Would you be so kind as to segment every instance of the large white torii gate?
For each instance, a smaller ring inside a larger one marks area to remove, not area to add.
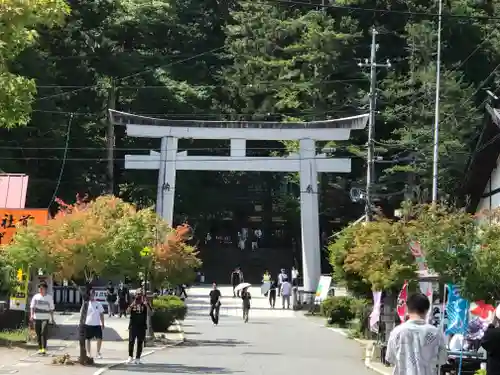
[[[318,181],[317,174],[323,172],[349,173],[351,169],[351,158],[329,158],[324,154],[316,154],[316,141],[348,140],[352,130],[365,128],[368,118],[368,114],[332,120],[297,123],[262,122],[212,121],[169,120],[146,117],[110,110],[111,120],[118,125],[126,125],[127,135],[132,137],[153,138],[161,138],[160,152],[151,151],[149,155],[125,155],[125,169],[159,170],[157,197],[157,212],[171,225],[173,220],[176,176],[176,170],[294,172],[300,172],[300,194],[302,253],[304,292],[315,292],[321,272],[321,255],[319,222]],[[299,140],[299,152],[283,157],[246,157],[246,140]],[[178,138],[230,140],[230,156],[190,156],[186,151],[178,153]]]

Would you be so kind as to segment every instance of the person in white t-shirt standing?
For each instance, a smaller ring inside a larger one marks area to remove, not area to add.
[[[281,286],[282,308],[285,309],[285,305],[287,309],[290,309],[290,298],[292,290],[292,286],[288,281],[287,277],[284,277]]]
[[[91,358],[91,340],[96,338],[97,352],[97,358],[102,358],[101,351],[103,335],[104,323],[104,309],[101,303],[95,300],[95,292],[93,289],[90,293],[90,297],[85,323],[85,332],[87,355]]]
[[[39,286],[39,293],[35,294],[31,301],[30,308],[30,321],[34,323],[39,349],[38,353],[43,355],[46,354],[48,335],[48,325],[50,320],[54,324],[54,302],[52,296],[47,294],[47,290],[48,288],[46,283],[41,283]]]
[[[298,286],[298,282],[299,272],[296,268],[297,267],[293,267],[291,272],[292,282],[292,286]]]

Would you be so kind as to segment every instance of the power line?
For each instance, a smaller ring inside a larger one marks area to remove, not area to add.
[[[143,70],[123,77],[117,78],[116,81],[121,81],[127,79],[147,73],[163,67],[164,68],[170,67],[179,64],[184,63],[215,52],[222,50],[225,46],[221,46],[192,56],[184,59],[180,59],[168,64],[159,66],[160,67],[148,68]],[[91,86],[80,88],[67,92],[47,96],[40,98],[38,98],[34,101],[40,101],[54,98],[72,94],[86,90],[92,88],[96,88],[100,86],[98,85]]]
[[[134,112],[134,115],[167,118],[174,117],[221,117],[244,116],[262,117],[271,116],[289,116],[312,115],[316,116],[329,114],[339,112],[348,109],[354,109],[361,110],[361,108],[351,105],[345,105],[341,106],[332,106],[330,110],[326,111],[320,111],[313,109],[294,112],[272,113],[224,113],[220,112],[186,113],[142,113]],[[89,112],[77,112],[35,109],[31,112],[54,114],[68,115],[72,114],[76,116],[99,116],[104,117],[103,111]]]
[[[107,162],[108,160],[105,156],[101,158],[93,158],[89,157],[77,158],[73,158],[67,157],[62,159],[55,157],[31,157],[27,156],[23,157],[0,157],[0,160],[22,160],[31,161],[29,160],[38,161],[58,161],[65,160],[65,162],[70,161],[80,162],[85,161]],[[306,157],[272,156],[248,156],[246,157],[234,157],[230,160],[235,161],[244,162],[250,159],[259,158],[259,159],[271,161],[276,160],[284,160],[284,159],[292,161],[303,160],[323,160],[322,158],[314,157]],[[207,162],[207,157],[220,157],[229,158],[229,156],[223,156],[207,155],[203,156],[198,155],[194,156],[189,156],[189,161],[200,162]],[[130,158],[115,158],[114,161],[145,161],[141,158],[133,159],[134,156],[148,156],[148,155],[130,155]],[[154,156],[149,155],[149,159],[148,161],[155,162],[175,163],[180,161],[178,160],[174,160],[166,161]],[[215,159],[209,162],[226,162],[227,160]],[[327,160],[343,159],[339,156],[325,159]]]
[[[366,81],[364,78],[338,79],[330,80],[318,80],[316,83],[314,80],[297,82],[290,79],[283,81],[278,78],[276,80],[262,81],[239,85],[241,87],[252,87],[262,85],[275,85],[279,86],[288,85],[297,85],[304,84],[323,85],[334,83],[345,83]],[[122,85],[118,85],[115,89],[144,90],[156,90],[165,89],[172,90],[172,88],[165,85],[128,86]],[[80,89],[93,88],[97,85],[37,85],[37,88],[42,89]],[[215,85],[191,85],[195,88],[216,88],[225,87],[228,85],[222,84],[217,84]]]
[[[69,144],[71,128],[73,119],[73,116],[71,116],[68,122],[67,130],[66,135],[65,147],[61,166],[55,189],[47,207],[50,209],[50,207],[54,201],[57,195],[65,167],[67,159],[68,148]]]
[[[285,150],[285,146],[281,147],[257,147],[235,148],[228,147],[199,147],[187,148],[184,150],[178,150],[181,151],[204,151],[237,150],[264,151],[276,151]],[[107,150],[106,146],[98,147],[34,147],[12,146],[0,146],[0,150],[4,149],[5,150],[65,150],[63,149],[88,151],[93,150]],[[115,150],[120,151],[151,151],[159,150],[159,148],[114,148]],[[307,150],[311,152],[311,149]]]
[[[351,6],[339,5],[334,4],[326,5],[322,5],[291,0],[268,0],[264,1],[254,0],[251,2],[263,4],[269,4],[273,2],[283,4],[299,5],[314,8],[322,7],[326,9],[331,9],[346,10],[350,12],[367,12],[372,13],[393,14],[413,16],[419,16],[429,18],[439,18],[439,13],[425,12],[420,12],[400,10],[370,8],[363,8]],[[442,18],[468,19],[481,20],[500,20],[500,16],[483,16],[465,15],[450,13],[443,13]]]

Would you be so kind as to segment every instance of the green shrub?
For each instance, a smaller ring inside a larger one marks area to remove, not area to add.
[[[154,299],[152,303],[154,312],[152,316],[152,327],[154,332],[167,332],[168,328],[177,320],[183,320],[187,313],[187,306],[178,296],[161,296]]]
[[[373,335],[372,334],[369,328],[369,317],[371,312],[370,303],[367,299],[359,299],[357,298],[353,300],[352,309],[353,314],[354,312],[356,322],[352,326],[352,331],[351,333],[354,337],[367,339],[371,339]]]
[[[327,318],[329,324],[337,324],[341,326],[346,326],[348,322],[355,318],[355,312],[353,307],[356,300],[352,297],[346,296],[334,296],[326,299],[321,303],[321,314]]]

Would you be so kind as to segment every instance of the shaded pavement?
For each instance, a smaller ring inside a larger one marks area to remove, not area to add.
[[[79,353],[78,344],[78,335],[79,313],[74,313],[67,315],[55,313],[56,327],[52,328],[53,332],[48,341],[47,356],[39,356],[37,353],[37,347],[36,343],[29,344],[26,349],[16,348],[0,348],[0,374],[29,374],[33,372],[36,367],[36,372],[46,372],[55,375],[59,372],[68,373],[68,366],[54,366],[50,365],[54,357],[60,356],[64,354],[69,354],[73,357],[77,357]],[[126,351],[127,343],[123,340],[128,337],[128,319],[110,318],[106,318],[105,322],[106,324],[103,334],[103,347],[102,352],[104,359],[96,361],[98,366],[103,366],[112,363],[123,361],[126,356]],[[78,366],[73,366],[71,372],[81,372],[87,374],[92,374],[96,368],[85,368]],[[95,342],[93,345],[93,354],[95,354]]]
[[[195,287],[188,292],[189,315],[184,324],[186,341],[184,345],[165,351],[158,352],[144,358],[142,365],[121,365],[108,371],[114,375],[138,374],[147,373],[172,374],[240,374],[257,375],[306,374],[310,372],[361,375],[374,375],[365,366],[363,360],[363,351],[359,344],[327,329],[316,322],[303,317],[302,313],[278,308],[274,310],[269,309],[266,298],[260,296],[260,290],[255,288],[251,291],[253,298],[249,324],[242,323],[240,300],[232,298],[232,293],[229,287],[221,287],[223,296],[220,322],[219,326],[213,326],[208,316],[207,296],[210,288]]]

